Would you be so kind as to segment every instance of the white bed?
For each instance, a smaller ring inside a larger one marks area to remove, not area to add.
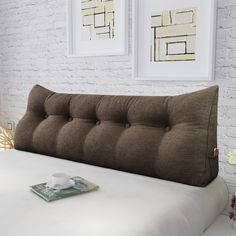
[[[205,229],[209,226],[225,207],[228,199],[227,189],[222,179],[218,177],[209,185],[205,188],[194,187],[176,183],[117,171],[63,160],[36,154],[13,150],[0,153],[0,236],[98,236],[200,236]],[[47,181],[54,172],[65,172],[73,176],[79,175],[99,185],[101,189],[97,191],[49,203],[34,195],[29,189],[30,185]]]

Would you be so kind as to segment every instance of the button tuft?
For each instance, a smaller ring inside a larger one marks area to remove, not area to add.
[[[130,123],[126,123],[125,127],[128,128],[132,127],[131,126],[131,124]]]
[[[165,128],[166,132],[169,132],[171,128],[169,127],[171,126],[168,126]]]

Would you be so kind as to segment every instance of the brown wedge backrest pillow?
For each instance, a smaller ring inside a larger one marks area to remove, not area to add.
[[[178,96],[171,96],[161,97],[155,96],[145,97],[131,96],[83,95],[55,93],[37,85],[30,92],[26,113],[17,126],[15,137],[15,149],[33,152],[84,163],[168,180],[196,186],[205,186],[218,175],[218,157],[214,155],[214,149],[217,145],[217,112],[218,90],[217,86],[212,87],[196,92]]]

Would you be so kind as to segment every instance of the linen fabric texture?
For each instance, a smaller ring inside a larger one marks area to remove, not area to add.
[[[214,149],[217,145],[217,117],[218,85],[203,90],[187,94],[175,96],[118,96],[70,94],[56,93],[40,86],[35,84],[29,95],[27,110],[24,116],[17,125],[14,139],[15,149],[32,152],[69,160],[132,173],[149,176],[196,186],[206,186],[218,175],[218,157],[214,155]]]

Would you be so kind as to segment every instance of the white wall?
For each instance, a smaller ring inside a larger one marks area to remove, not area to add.
[[[31,87],[37,83],[59,92],[93,93],[106,94],[160,95],[173,95],[200,89],[213,84],[220,84],[219,117],[219,145],[221,152],[220,162],[221,174],[225,177],[232,193],[236,184],[236,175],[231,175],[232,171],[225,162],[225,154],[232,148],[236,148],[236,0],[219,0],[218,7],[217,44],[216,81],[210,83],[182,82],[134,81],[131,76],[132,72],[132,36],[131,29],[132,25],[131,12],[129,22],[129,41],[130,55],[122,56],[83,58],[67,58],[66,17],[66,0],[0,0],[0,87],[1,101],[0,112],[2,123],[18,121],[25,111],[27,95]],[[130,12],[132,7],[130,3]]]

